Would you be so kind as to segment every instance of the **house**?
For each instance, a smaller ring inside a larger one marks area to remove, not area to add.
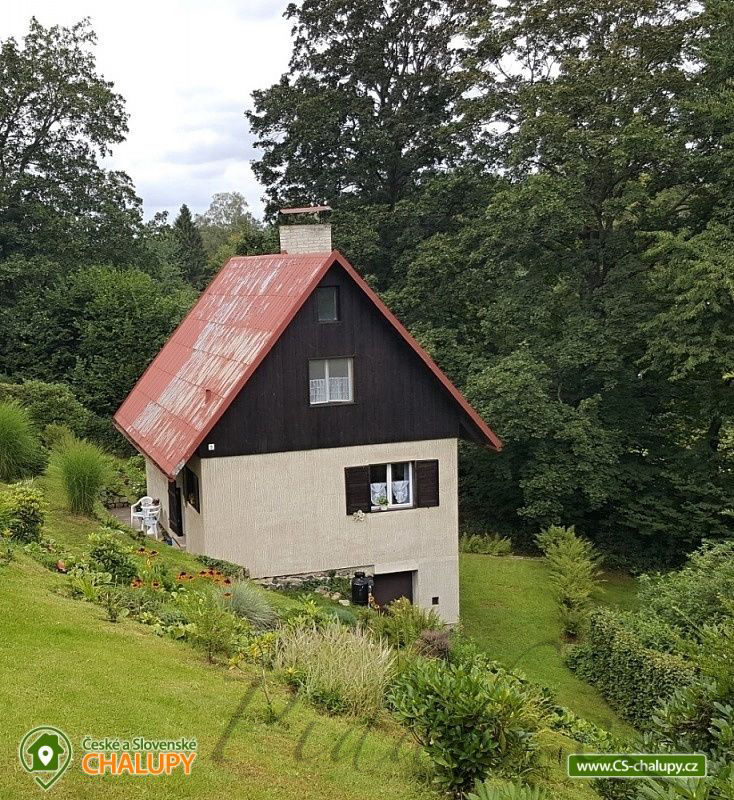
[[[434,607],[448,623],[458,620],[458,541],[457,446],[460,437],[499,451],[499,439],[338,250],[332,251],[328,207],[281,211],[281,254],[230,258],[136,384],[114,418],[118,428],[146,458],[148,494],[162,499],[161,523],[191,551],[244,565],[255,578],[334,573],[348,575],[359,569],[374,575],[376,600],[385,603],[403,594],[421,606]]]

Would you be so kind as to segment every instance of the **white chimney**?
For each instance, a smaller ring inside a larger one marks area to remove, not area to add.
[[[306,253],[331,252],[332,248],[331,237],[331,225],[329,219],[332,209],[326,205],[300,208],[287,208],[280,211],[279,225],[280,249],[282,253]]]

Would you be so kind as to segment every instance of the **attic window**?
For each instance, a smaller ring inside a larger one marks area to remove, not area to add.
[[[352,402],[353,396],[353,377],[352,358],[332,358],[328,359],[310,360],[309,365],[309,397],[311,405]]]
[[[338,287],[326,286],[328,287],[319,287],[316,292],[317,318],[319,322],[335,322],[339,321],[339,296]]]

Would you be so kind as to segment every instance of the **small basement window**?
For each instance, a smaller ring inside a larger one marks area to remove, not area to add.
[[[373,511],[413,507],[413,462],[397,462],[377,465],[370,465],[369,469],[370,477],[370,494]]]
[[[186,502],[194,508],[198,512],[200,512],[200,504],[199,481],[197,476],[187,465],[184,469],[184,493]]]
[[[335,322],[339,321],[339,292],[338,287],[319,287],[316,291],[317,318],[319,322]]]
[[[333,403],[351,402],[353,398],[353,358],[332,358],[328,359],[310,360],[309,365],[309,396],[311,405]]]

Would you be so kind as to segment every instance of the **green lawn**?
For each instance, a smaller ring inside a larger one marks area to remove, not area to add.
[[[463,629],[490,654],[505,666],[519,669],[532,679],[554,690],[560,702],[581,716],[618,733],[630,732],[629,728],[606,703],[596,690],[578,678],[564,664],[561,640],[561,629],[556,613],[546,568],[541,559],[461,554],[461,610]],[[611,574],[598,596],[598,602],[623,604],[629,607],[634,604],[635,580],[619,574]]]

